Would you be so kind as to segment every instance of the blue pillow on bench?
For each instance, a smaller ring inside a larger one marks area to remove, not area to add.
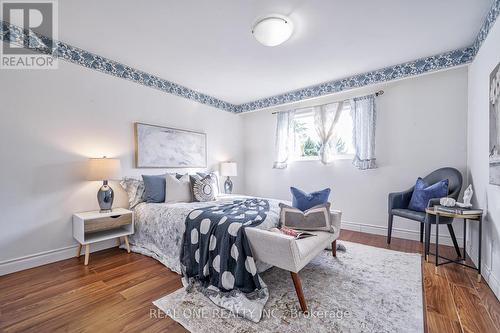
[[[448,179],[443,180],[429,186],[423,179],[419,177],[416,182],[408,208],[412,210],[417,211],[425,212],[425,208],[427,208],[429,200],[433,198],[440,198],[448,196],[448,187],[449,183]]]
[[[292,206],[301,210],[301,211],[305,211],[313,207],[318,205],[325,204],[328,202],[329,195],[331,190],[327,188],[323,190],[310,193],[307,193],[301,190],[291,186],[292,202]]]

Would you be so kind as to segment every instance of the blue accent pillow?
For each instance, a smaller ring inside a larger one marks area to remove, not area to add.
[[[425,212],[425,208],[427,208],[429,200],[433,198],[440,198],[448,196],[448,187],[449,183],[448,179],[443,180],[436,183],[432,185],[428,185],[423,179],[419,177],[416,182],[408,208],[415,211],[420,211]]]
[[[166,180],[165,175],[142,175],[143,180],[145,188],[144,193],[144,198],[145,202],[150,203],[158,203],[165,202]]]
[[[292,207],[302,210],[300,211],[305,211],[315,206],[322,204],[327,204],[330,193],[330,187],[323,190],[310,193],[307,193],[301,190],[291,186],[290,190],[292,195]]]

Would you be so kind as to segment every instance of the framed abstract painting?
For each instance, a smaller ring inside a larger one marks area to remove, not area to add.
[[[500,185],[500,62],[492,72],[490,76],[489,111],[489,120],[490,124],[489,139],[489,184]]]
[[[134,123],[135,141],[135,163],[137,168],[207,168],[207,155],[206,134],[192,131],[140,123]]]

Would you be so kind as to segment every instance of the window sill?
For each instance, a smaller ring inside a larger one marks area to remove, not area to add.
[[[316,161],[320,161],[320,158],[315,156],[313,157],[302,157],[293,159],[292,162],[305,162]],[[341,160],[352,160],[354,157],[354,155],[348,155],[350,154],[346,155],[337,155],[334,157],[334,161]]]

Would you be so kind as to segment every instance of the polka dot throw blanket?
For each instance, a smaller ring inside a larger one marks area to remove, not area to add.
[[[257,226],[265,220],[270,207],[268,201],[263,199],[248,199],[244,200],[236,200],[224,204],[197,209],[190,212],[186,219],[186,227],[181,254],[181,261],[184,278],[191,284],[197,281],[207,294],[215,293],[219,296],[232,295],[237,291],[243,293],[248,299],[259,298],[259,292],[263,287],[263,283],[258,275],[254,259],[244,232],[245,228]]]

